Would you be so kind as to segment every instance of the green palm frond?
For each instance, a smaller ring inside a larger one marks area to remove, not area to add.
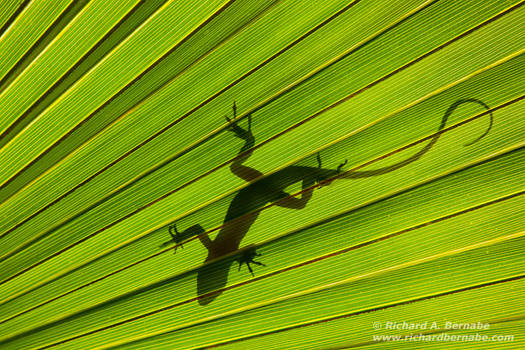
[[[4,0],[0,4],[0,349],[199,349],[427,349],[515,349],[523,347],[524,310],[524,113],[525,8],[522,1],[384,0],[192,0]],[[445,329],[446,322],[490,324],[488,329]],[[425,324],[425,329],[390,329],[389,323]],[[479,337],[503,337],[482,342]]]

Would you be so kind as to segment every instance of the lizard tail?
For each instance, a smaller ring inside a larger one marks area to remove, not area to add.
[[[398,163],[378,169],[366,171],[355,171],[347,173],[338,178],[363,178],[380,175],[399,169],[419,159],[433,147],[441,135],[440,131],[443,130],[451,114],[461,105],[467,103],[475,103],[480,105],[489,111],[490,121],[488,128],[486,129],[484,133],[474,140],[465,144],[464,146],[469,146],[479,141],[489,133],[493,125],[493,115],[491,110],[490,112],[490,107],[482,101],[474,98],[469,98],[465,99],[461,99],[455,102],[451,105],[449,107],[442,118],[441,122],[436,134],[432,138],[430,142],[422,149],[418,152],[410,157]]]

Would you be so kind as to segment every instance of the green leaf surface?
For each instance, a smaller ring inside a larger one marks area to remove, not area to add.
[[[354,349],[517,349],[524,346],[523,273],[525,195],[524,165],[525,105],[523,1],[383,0],[228,0],[196,1],[152,0],[7,1],[0,5],[0,349]],[[448,322],[488,322],[489,329],[420,329],[419,340],[413,340],[414,330],[386,328],[387,322]],[[503,339],[480,340],[483,336]]]
[[[152,176],[147,178],[135,185],[141,189],[141,195],[137,198],[137,191],[127,191],[126,194],[128,193],[134,197],[135,201],[139,201],[135,207],[132,206],[133,202],[125,198],[122,199],[118,208],[126,207],[124,208],[135,209],[135,211],[151,201],[151,199],[156,199],[160,196],[170,194],[171,192],[162,191],[162,184],[158,182],[164,182],[166,187],[169,187],[173,192],[173,187],[177,186],[177,179],[181,184],[192,179],[192,177],[188,177],[186,172],[183,174],[179,174],[176,169],[180,168],[182,166],[190,170],[192,169],[191,165],[187,163],[194,161],[196,169],[200,169],[201,165],[200,159],[206,154],[207,155],[213,154],[210,150],[210,148],[203,148],[197,155],[193,152],[189,153],[188,155],[178,159],[164,167],[157,176],[153,177]],[[79,202],[75,199],[80,197],[85,198],[83,194],[97,185],[97,182],[92,181],[78,191],[75,191],[71,196],[67,196],[56,205],[49,208],[51,212],[48,214],[60,212],[63,215],[64,210],[69,211],[73,208],[78,208]],[[32,230],[39,232],[44,232],[49,226],[49,222],[43,222],[41,226],[34,223],[39,221],[37,220],[30,225],[29,224],[20,226],[19,231],[15,230],[14,232],[9,232],[7,237],[3,240],[5,247],[10,247],[10,242],[14,242],[16,244],[22,241],[26,235],[30,235]],[[288,111],[281,112],[270,109],[268,110],[264,109],[258,114],[254,114],[254,118],[264,121],[277,113],[282,113],[285,115],[291,115]],[[231,155],[238,146],[234,145],[229,149],[225,149],[224,147],[217,147],[217,144],[224,144],[225,140],[231,139],[228,135],[224,135],[222,139],[217,138],[217,143],[214,145],[212,144],[213,149],[219,149],[219,152],[223,152]],[[216,188],[214,193],[212,193],[208,190],[204,193],[200,192],[200,196],[189,195],[200,201],[205,201],[211,199],[210,195],[217,195],[215,193],[220,194],[225,188]],[[187,186],[181,191],[170,196],[169,199],[173,198],[187,198],[186,193],[193,192],[192,189],[198,185]],[[330,131],[328,134],[320,133],[321,138],[313,140],[317,142],[313,147],[318,147],[328,140],[335,138]],[[212,182],[216,183],[218,182],[212,177],[207,177],[200,181],[198,187],[205,189],[209,189],[211,187],[206,184]],[[346,130],[350,131],[353,128],[357,128],[362,127],[363,123],[366,123],[366,119],[358,119],[356,118],[359,124],[349,124],[344,126],[345,129],[341,129],[341,131]],[[101,179],[100,190],[106,192],[110,190],[110,186],[116,184],[105,179]],[[345,107],[352,110],[353,102],[359,104],[360,102],[352,99],[340,106]],[[154,188],[155,192],[152,196],[146,197],[145,199],[141,199],[148,194],[147,191],[143,190],[149,183],[149,188]],[[318,111],[317,109],[296,112],[296,116],[305,118],[303,113],[314,113]],[[275,124],[266,126],[270,132],[270,136],[274,134]],[[16,200],[9,202],[13,205],[20,207],[20,200],[23,200],[21,197],[19,201]],[[192,202],[182,199],[188,209],[191,208]],[[320,117],[315,119],[321,121],[331,117],[329,110],[326,118]],[[97,213],[97,217],[101,217],[108,214],[107,210],[103,209],[103,214]],[[375,115],[370,115],[369,111],[361,108],[362,113],[366,113],[369,117],[373,117]],[[122,174],[117,168],[111,169],[108,175],[118,171]],[[237,186],[240,182],[234,178],[230,180]],[[264,129],[258,133],[261,137],[263,141],[265,138],[265,134],[261,135]],[[219,174],[212,174],[218,177],[222,177],[225,176],[217,172]],[[305,89],[305,93],[311,95],[309,89]],[[105,219],[105,225],[112,222]],[[382,87],[378,87],[374,90],[381,91]],[[104,225],[99,225],[98,229],[104,228]],[[8,210],[10,206],[9,203],[5,208]],[[345,134],[340,133],[335,136],[341,136]],[[169,177],[175,176],[175,181]],[[185,175],[181,180],[180,175]],[[113,221],[120,216],[114,217]],[[276,108],[280,107],[278,102]],[[367,90],[364,94],[370,93]],[[273,158],[276,162],[279,159]],[[223,168],[223,172],[228,171]],[[119,198],[123,195],[119,193]],[[85,200],[80,204],[80,205],[84,204]],[[179,206],[179,210],[184,208]],[[94,221],[89,220],[89,224]],[[217,162],[216,164],[221,164],[221,162]],[[233,188],[231,187],[226,189],[227,190]],[[354,111],[351,113],[355,113],[358,111]],[[19,211],[19,213],[23,213],[23,211]],[[269,107],[274,105],[272,103]],[[296,119],[295,122],[300,121]],[[213,161],[210,162],[214,165]],[[295,129],[294,132],[298,132]],[[313,146],[307,145],[309,147]]]
[[[513,335],[515,339],[523,332],[524,319],[513,320],[511,316],[522,317],[524,311],[521,307],[523,301],[524,281],[520,279],[507,283],[499,283],[474,289],[456,292],[436,298],[423,299],[395,307],[383,308],[368,312],[345,315],[329,320],[321,320],[316,323],[296,326],[279,332],[264,334],[248,339],[239,339],[235,342],[217,347],[219,349],[243,349],[256,348],[277,349],[284,347],[288,349],[308,349],[313,347],[322,348],[331,347],[341,349],[357,348],[362,349],[418,349],[422,347],[433,349],[462,349],[466,348],[487,349],[487,343],[471,341],[467,342],[421,341],[414,337],[402,342],[396,341],[378,341],[374,342],[374,336],[422,334],[439,335],[439,331],[450,335],[490,335]],[[480,319],[489,324],[489,330],[462,330],[446,329],[447,323],[477,323]],[[419,324],[427,328],[415,330],[406,329],[400,330],[387,328],[387,322],[397,323],[403,327],[403,321],[407,323]],[[512,340],[498,345],[503,349],[514,349],[516,345]],[[380,328],[374,329],[375,322],[379,322]],[[472,300],[476,300],[476,306],[472,307]],[[437,328],[433,328],[434,321]]]

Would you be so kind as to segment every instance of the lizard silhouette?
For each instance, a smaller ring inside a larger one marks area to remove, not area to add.
[[[322,169],[321,155],[317,154],[318,167],[314,167],[291,165],[267,176],[257,170],[242,164],[252,155],[255,139],[251,131],[251,114],[247,115],[248,125],[247,131],[240,127],[236,121],[232,121],[226,117],[229,124],[228,129],[237,137],[245,141],[236,158],[230,165],[230,169],[233,174],[250,183],[236,194],[230,204],[219,232],[214,240],[210,239],[202,226],[198,224],[194,225],[179,233],[174,223],[168,229],[173,239],[164,243],[160,247],[165,247],[175,243],[175,249],[187,238],[196,235],[208,251],[204,266],[199,267],[197,279],[197,290],[198,300],[201,305],[208,304],[221,294],[221,290],[227,283],[227,278],[231,264],[236,260],[239,264],[239,271],[243,263],[253,276],[251,264],[266,266],[260,262],[254,260],[259,254],[252,248],[246,249],[235,259],[229,259],[220,266],[206,263],[239,250],[240,244],[252,225],[258,217],[261,208],[270,203],[283,207],[298,210],[304,208],[312,197],[314,188],[330,184],[335,179],[357,179],[385,174],[405,166],[419,159],[432,148],[441,135],[440,131],[444,128],[449,117],[455,110],[459,106],[466,103],[473,103],[478,104],[489,110],[490,122],[489,126],[483,134],[465,146],[474,144],[488,134],[493,124],[493,116],[488,105],[477,99],[469,98],[459,100],[450,105],[443,117],[437,131],[426,146],[410,157],[395,164],[372,170],[364,171],[353,171],[341,173],[342,167],[346,164],[346,160],[335,169]],[[288,186],[302,181],[302,191],[300,197],[295,197],[284,191]],[[233,107],[234,120],[237,115],[237,109],[234,102]]]

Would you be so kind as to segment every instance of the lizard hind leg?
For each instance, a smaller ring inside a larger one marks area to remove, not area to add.
[[[348,161],[346,158],[345,161],[342,163],[338,165],[337,170],[338,175],[342,170],[342,169],[348,162]]]
[[[234,100],[232,108],[233,112],[233,118],[236,119],[237,117],[237,108],[236,103]],[[248,120],[248,131],[251,131],[251,123],[252,125],[251,113],[246,116]],[[228,118],[226,118],[228,122],[232,123],[230,122],[232,121]]]
[[[252,143],[250,147],[253,146],[253,136],[251,129],[252,121],[251,117],[251,113],[246,116],[248,120],[248,128],[244,129],[239,126],[237,118],[237,109],[235,101],[232,108],[233,110],[233,119],[231,119],[226,115],[224,116],[228,124],[226,130],[233,132],[235,136],[239,138]]]

